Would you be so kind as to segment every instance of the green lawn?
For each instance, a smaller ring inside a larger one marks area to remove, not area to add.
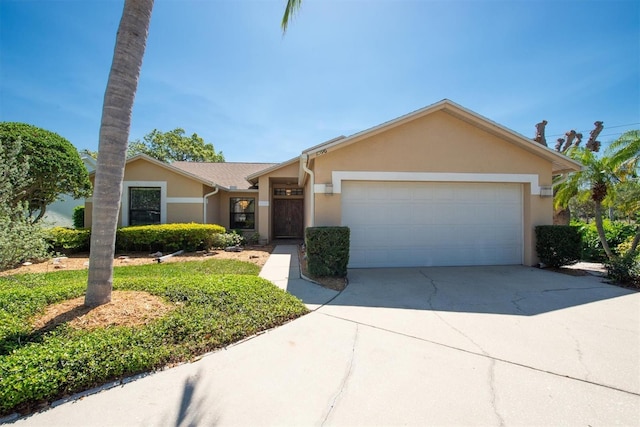
[[[84,295],[88,271],[63,271],[50,273],[0,277],[0,415],[8,414],[22,407],[84,390],[127,376],[160,368],[169,364],[189,360],[204,353],[227,345],[266,329],[282,324],[307,312],[302,302],[258,276],[259,267],[245,262],[212,259],[200,262],[170,263],[115,268],[113,289],[145,291],[177,304],[178,308],[145,326],[133,327],[110,327],[89,332],[73,329],[64,324],[46,333],[33,332],[32,319],[48,305]]]

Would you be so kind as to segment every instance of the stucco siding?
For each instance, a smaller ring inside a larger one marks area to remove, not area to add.
[[[197,181],[168,170],[143,159],[139,159],[127,164],[125,172],[124,181],[152,181],[167,182],[167,197],[179,197],[183,198],[192,197],[201,197],[204,195],[203,184]]]
[[[331,182],[331,172],[335,170],[386,171],[416,171],[474,173],[548,173],[550,182],[551,167],[550,163],[539,157],[445,112],[440,111],[362,140],[342,148],[314,158],[317,183]]]
[[[201,203],[197,204],[191,203],[169,203],[167,206],[167,223],[203,223],[203,207]]]

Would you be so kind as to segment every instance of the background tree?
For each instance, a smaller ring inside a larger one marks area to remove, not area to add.
[[[13,209],[22,202],[27,202],[27,215],[30,221],[34,223],[39,221],[45,214],[47,206],[57,200],[61,194],[67,194],[76,199],[90,196],[91,187],[87,171],[76,149],[69,141],[57,134],[25,123],[3,122],[0,125],[0,137],[6,152],[13,152],[16,146],[21,148],[15,153],[18,160],[26,170],[30,179],[27,185],[15,192],[8,202]],[[29,162],[24,161],[28,158]]]
[[[10,144],[0,143],[0,270],[11,268],[26,260],[43,258],[48,252],[43,233],[39,226],[30,222],[26,216],[27,202],[15,202],[15,194],[23,192],[25,188],[30,188],[31,180],[28,175],[28,169],[29,158],[25,156],[20,157],[22,146],[19,140]]]
[[[580,188],[576,187],[580,180],[570,179],[565,175],[553,176],[554,198],[554,214],[553,223],[560,225],[569,225],[571,218],[571,208],[569,204],[570,199],[578,194]],[[555,151],[568,156],[570,151],[579,147],[582,141],[583,135],[573,130],[565,132],[564,138],[558,138],[555,145]],[[587,149],[593,152],[598,152],[601,144],[597,139],[603,128],[603,121],[595,121],[594,128],[590,133],[590,137],[586,145]],[[544,120],[536,125],[536,136],[534,140],[546,146],[546,141],[544,141],[544,129],[548,121]],[[561,197],[556,197],[556,195],[561,189],[563,194]],[[540,141],[540,133],[542,133],[543,142]]]
[[[98,152],[87,149],[79,150],[80,154],[84,154],[94,159],[95,160],[97,160]]]
[[[185,136],[185,131],[180,127],[168,132],[162,132],[155,129],[145,136],[142,141],[138,140],[130,142],[127,155],[130,157],[139,154],[145,154],[164,162],[170,163],[174,161],[217,162],[224,162],[224,157],[221,152],[216,153],[213,144],[207,143],[201,137],[194,133],[190,136]]]
[[[640,131],[636,130],[632,130],[625,133],[617,140],[612,143],[607,151],[610,157],[615,171],[622,182],[629,182],[633,181],[637,184],[638,173],[640,165]],[[640,243],[640,225],[638,223],[635,236],[628,254],[630,258],[634,257]],[[632,200],[630,204],[630,208],[635,210],[637,216],[638,208],[640,203],[637,198],[635,202]]]
[[[591,199],[594,203],[594,218],[602,246],[608,258],[613,260],[614,256],[607,242],[603,225],[602,210],[602,203],[607,196],[610,188],[619,180],[615,173],[615,169],[609,157],[597,157],[592,150],[585,148],[573,146],[568,150],[567,155],[583,164],[584,168],[582,171],[572,173],[562,186],[558,187],[556,194],[556,203],[566,206],[571,198],[577,195],[578,190],[582,188],[588,190]]]

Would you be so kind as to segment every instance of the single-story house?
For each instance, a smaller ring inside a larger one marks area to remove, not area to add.
[[[579,163],[446,99],[429,106],[347,137],[342,136],[302,151],[300,156],[279,164],[257,163],[201,163],[177,162],[166,164],[143,155],[130,158],[126,164],[120,221],[121,226],[148,223],[198,222],[219,224],[229,229],[239,229],[251,234],[257,232],[262,240],[303,237],[305,227],[343,225],[351,229],[350,268],[371,267],[524,264],[537,264],[534,229],[536,225],[552,224],[552,175],[581,170]],[[86,224],[91,225],[91,204],[88,200]]]

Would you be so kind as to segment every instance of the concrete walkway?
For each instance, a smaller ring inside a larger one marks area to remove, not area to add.
[[[282,289],[288,292],[302,300],[310,310],[315,310],[335,297],[339,292],[320,286],[302,278],[298,255],[299,253],[297,245],[279,245],[274,248],[272,253],[262,269],[259,276],[272,282]]]

